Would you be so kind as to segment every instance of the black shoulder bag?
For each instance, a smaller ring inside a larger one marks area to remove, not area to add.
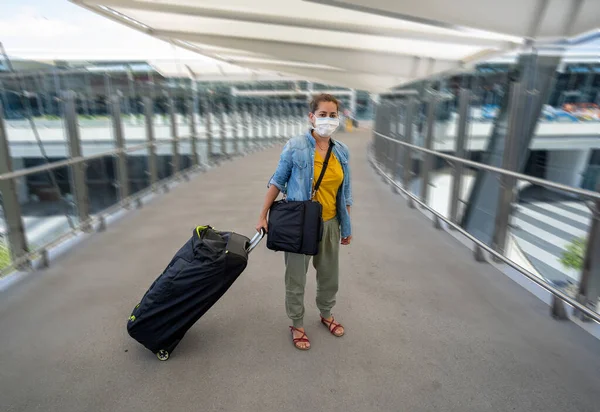
[[[281,251],[314,256],[318,253],[318,249],[323,233],[322,206],[319,202],[313,200],[315,195],[319,188],[328,165],[334,143],[331,140],[320,175],[316,183],[310,201],[289,201],[285,199],[274,202],[269,211],[268,229],[266,247],[271,250]]]

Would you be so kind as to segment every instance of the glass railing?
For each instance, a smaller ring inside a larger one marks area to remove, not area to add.
[[[477,117],[473,115],[472,105],[480,104],[482,97],[465,88],[450,98],[444,93],[398,96],[381,101],[376,111],[372,155],[374,165],[385,181],[391,183],[394,189],[405,194],[412,205],[419,205],[433,217],[438,227],[445,225],[456,230],[474,242],[480,258],[487,252],[496,260],[506,263],[551,293],[560,302],[566,302],[599,322],[597,295],[592,295],[588,301],[590,265],[600,265],[600,254],[595,253],[600,245],[590,245],[591,234],[600,232],[598,224],[594,225],[594,213],[600,213],[599,167],[592,164],[586,165],[595,149],[591,146],[577,146],[565,141],[568,137],[556,137],[541,151],[539,141],[518,141],[523,135],[519,128],[530,127],[519,108],[530,95],[521,84],[507,81],[502,124],[496,120],[490,131],[496,130],[497,136],[487,135],[485,144],[478,143],[472,136],[476,129]],[[453,139],[450,145],[446,141],[450,121]],[[529,147],[527,155],[519,154],[521,144]],[[480,202],[483,192],[488,198]],[[566,144],[572,146],[567,149],[561,147]]]
[[[137,206],[150,194],[166,188],[171,181],[180,181],[198,168],[202,169],[224,156],[230,157],[261,148],[299,133],[305,125],[305,111],[281,98],[250,98],[242,105],[213,104],[211,95],[199,93],[196,97],[191,90],[167,89],[140,84],[123,85],[113,77],[111,82],[91,85],[115,92],[111,95],[89,92],[88,88],[62,89],[68,77],[58,76],[59,89],[31,81],[9,83],[3,77],[2,88],[3,96],[11,96],[9,107],[0,107],[0,191],[2,195],[2,212],[0,216],[0,277],[13,271],[46,264],[57,246],[83,232],[99,230],[116,211]]]

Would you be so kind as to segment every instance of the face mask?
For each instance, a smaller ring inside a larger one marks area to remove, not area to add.
[[[315,129],[317,134],[324,137],[328,137],[338,128],[339,124],[339,118],[315,118]]]

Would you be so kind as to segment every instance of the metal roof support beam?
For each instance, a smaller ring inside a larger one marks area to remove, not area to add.
[[[568,16],[565,21],[565,25],[563,29],[563,35],[566,37],[570,35],[573,31],[574,26],[577,19],[581,11],[584,1],[585,0],[571,0],[571,4],[570,4]]]
[[[536,8],[536,12],[533,16],[533,20],[532,20],[530,28],[528,31],[528,37],[532,38],[536,37],[538,33],[543,19],[548,8],[549,0],[539,0]]]

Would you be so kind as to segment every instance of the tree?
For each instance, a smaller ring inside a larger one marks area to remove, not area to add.
[[[567,268],[575,269],[579,271],[583,269],[583,263],[585,258],[586,246],[586,239],[582,238],[577,238],[570,242],[566,249],[563,253],[560,262]]]
[[[2,269],[6,267],[10,264],[11,260],[10,256],[10,252],[7,246],[0,240],[0,269]]]

